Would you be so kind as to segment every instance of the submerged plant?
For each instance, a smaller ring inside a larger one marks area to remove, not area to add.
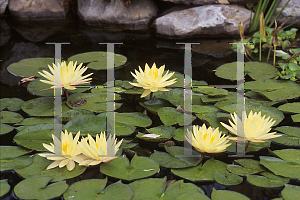
[[[253,113],[251,110],[247,118],[247,116],[245,112],[243,112],[242,122],[239,118],[235,112],[233,116],[231,113],[231,115],[233,122],[229,120],[229,122],[231,126],[229,126],[221,122],[220,123],[233,134],[238,135],[237,130],[237,125],[238,123],[244,125],[244,139],[249,141],[248,142],[246,146],[245,149],[245,152],[250,142],[257,143],[262,143],[267,142],[264,140],[266,140],[279,137],[282,135],[276,135],[275,136],[276,132],[273,132],[269,133],[269,132],[276,121],[272,121],[274,120],[269,118],[271,117],[265,118],[265,114],[262,118],[261,116],[261,112],[257,113],[257,112]],[[229,137],[228,139],[232,140],[237,141],[237,137]]]
[[[78,145],[78,140],[80,135],[80,131],[78,132],[74,138],[73,137],[71,131],[68,135],[68,133],[66,129],[64,133],[62,130],[61,136],[61,140],[59,140],[56,136],[52,134],[52,136],[54,143],[50,143],[50,145],[43,143],[43,146],[52,153],[43,153],[37,154],[43,157],[45,157],[49,160],[55,160],[54,162],[50,164],[47,168],[47,170],[50,169],[54,168],[58,166],[61,168],[65,166],[66,166],[69,171],[72,171],[75,167],[75,162],[79,163],[83,163],[83,159],[78,156],[82,153]]]
[[[229,142],[229,141],[227,136],[223,135],[222,137],[222,132],[220,132],[218,128],[214,129],[211,127],[207,128],[205,124],[203,124],[202,127],[197,126],[199,125],[194,125],[193,128],[193,132],[190,132],[188,129],[186,135],[185,133],[185,138],[192,146],[196,148],[197,151],[204,153],[204,152],[211,153],[217,153],[224,152],[228,146],[232,145],[227,143]]]
[[[165,65],[161,66],[158,70],[156,67],[156,64],[154,63],[151,69],[146,62],[145,67],[145,71],[142,70],[140,66],[139,67],[139,72],[135,69],[135,74],[131,72],[131,73],[137,81],[137,83],[134,83],[130,82],[130,84],[137,87],[141,87],[145,89],[141,96],[141,98],[148,96],[150,93],[160,91],[168,91],[170,90],[163,87],[165,87],[173,84],[176,82],[176,78],[171,80],[167,81],[175,72],[169,73],[168,74],[169,70],[166,72],[164,76],[163,76]],[[151,98],[153,96],[150,96],[150,100]]]
[[[88,77],[93,74],[93,73],[83,76],[82,75],[87,69],[87,67],[82,67],[82,63],[78,66],[76,67],[77,62],[76,61],[74,65],[73,62],[74,61],[70,61],[68,65],[67,65],[65,61],[61,63],[61,66],[55,65],[53,62],[53,69],[52,67],[48,65],[49,68],[52,73],[52,74],[44,70],[42,72],[44,73],[38,72],[38,73],[48,80],[40,80],[40,81],[54,86],[50,87],[53,88],[64,88],[66,91],[67,98],[68,96],[67,90],[74,90],[76,89],[75,85],[80,85],[88,83],[93,79],[91,78],[86,78]]]

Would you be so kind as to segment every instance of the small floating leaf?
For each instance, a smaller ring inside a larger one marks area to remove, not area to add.
[[[170,125],[177,124],[177,123],[181,126],[189,124],[194,120],[196,119],[196,117],[192,115],[189,115],[192,117],[185,122],[184,117],[185,113],[183,113],[179,112],[176,108],[168,107],[163,107],[158,110],[158,115],[163,123],[166,125]]]
[[[227,172],[226,170],[225,175],[225,176],[220,173],[217,170],[214,176],[215,181],[220,184],[225,185],[237,185],[243,182],[243,178],[235,174]]]
[[[281,192],[282,197],[286,200],[294,200],[298,198],[299,198],[300,194],[300,187],[298,186],[287,184],[285,184],[285,187]]]
[[[195,92],[199,92],[203,94],[205,94],[211,96],[224,96],[228,95],[228,91],[224,89],[210,88],[200,87],[198,88],[193,88],[194,93]]]
[[[257,175],[247,175],[247,180],[249,183],[258,187],[269,188],[280,187],[284,186],[285,182],[283,182],[279,180],[274,179],[270,179],[266,177]]]
[[[171,139],[172,136],[174,132],[175,128],[171,126],[162,125],[148,129],[145,129],[151,134],[147,134],[139,133],[136,135],[137,138],[142,139],[148,141],[150,141],[163,142],[168,140]],[[155,138],[146,138],[142,136],[148,135],[152,134],[159,135],[159,137]]]
[[[10,111],[16,111],[21,109],[21,105],[25,102],[24,101],[18,98],[4,98],[0,99],[0,110],[2,110],[6,108]]]
[[[11,126],[6,124],[0,124],[1,127],[0,131],[0,135],[8,133],[14,129],[15,128]]]
[[[235,199],[242,200],[250,200],[249,198],[237,192],[226,190],[217,190],[213,188],[212,194],[211,195],[211,199],[214,200],[231,200]]]
[[[23,117],[18,113],[16,113],[8,111],[0,111],[0,123],[17,123],[22,121],[23,119]]]
[[[8,179],[3,179],[1,180],[0,181],[0,197],[4,196],[6,194],[10,191],[10,185],[8,183]]]

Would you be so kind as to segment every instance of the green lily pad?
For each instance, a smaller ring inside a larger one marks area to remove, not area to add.
[[[141,127],[147,127],[151,125],[152,123],[151,119],[146,115],[142,113],[138,112],[126,113],[120,113],[116,112],[115,115],[115,120],[116,122],[120,122],[126,124]]]
[[[243,178],[235,174],[227,172],[226,170],[225,175],[225,176],[220,173],[217,170],[214,176],[214,180],[218,183],[224,185],[237,185],[243,182]]]
[[[266,63],[256,62],[246,62],[245,65],[245,74],[248,74],[251,78],[255,80],[264,79],[269,79],[274,77],[278,75],[277,74],[278,70],[271,65]],[[237,64],[238,63],[234,62],[233,63],[229,63],[222,65],[216,69],[216,75],[221,78],[233,80],[237,80]]]
[[[278,127],[273,130],[279,131],[289,136],[299,137],[300,139],[300,127],[284,126],[280,126],[282,127]]]
[[[263,96],[258,93],[251,91],[249,91],[245,93],[245,96],[249,98],[251,100],[253,100],[257,102],[258,103],[259,103],[263,104],[267,106],[271,106],[276,104],[279,102],[277,101],[269,101],[269,99],[267,99],[267,98]]]
[[[12,159],[18,157],[27,153],[31,152],[31,150],[21,147],[15,146],[0,146],[0,159],[3,160]]]
[[[127,157],[119,157],[109,162],[103,163],[100,166],[100,171],[106,175],[125,180],[132,180],[147,177],[159,172],[159,165],[153,160],[149,158],[144,157],[140,157],[136,155],[135,154],[130,163]]]
[[[23,111],[32,116],[54,116],[54,98],[44,97],[39,97],[41,98],[37,98],[30,100],[26,101],[21,107]],[[66,102],[62,102],[62,112],[66,112],[67,111],[71,109],[64,103]]]
[[[266,143],[256,143],[250,142],[250,143],[246,151],[246,153],[251,152],[258,151],[264,148],[270,147],[271,141],[267,141]],[[237,143],[236,141],[230,141],[228,142],[232,144],[226,148],[226,151],[231,152],[237,153],[236,147]],[[246,146],[246,144],[243,145]]]
[[[271,171],[276,175],[278,175],[291,178],[295,178],[300,179],[300,165],[290,164],[287,162],[281,159],[273,157],[265,156],[260,156],[260,164],[264,165],[267,168]]]
[[[0,128],[1,126],[0,131],[0,135],[8,133],[14,129],[15,128],[11,126],[6,124],[0,124]]]
[[[214,200],[230,200],[234,199],[243,200],[250,200],[249,198],[237,192],[226,190],[217,190],[213,188],[212,194],[211,195],[211,199]]]
[[[39,124],[28,126],[24,129],[15,135],[14,140],[18,144],[30,149],[41,151],[45,151],[45,149],[42,144],[43,143],[49,144],[53,142],[52,135],[54,131],[54,123],[50,124]]]
[[[31,155],[24,155],[26,156],[15,157],[17,158],[2,160],[1,158],[0,163],[0,171],[10,170],[14,170],[19,169],[26,167],[32,163],[33,161],[33,159],[29,156]]]
[[[50,182],[55,182],[64,180],[79,176],[81,174],[85,171],[86,167],[84,166],[79,166],[77,163],[72,171],[68,171],[67,167],[59,168],[59,167],[47,170],[46,169],[53,161],[47,159],[38,155],[35,155],[33,159],[33,163],[28,166],[24,168],[15,170],[18,174],[27,179],[28,178],[36,176],[49,176],[53,177]]]
[[[158,110],[158,115],[163,123],[166,125],[170,125],[177,124],[177,123],[181,126],[190,124],[192,121],[196,119],[196,117],[192,115],[191,114],[192,119],[188,119],[188,120],[185,124],[184,117],[185,114],[180,112],[176,109],[171,107],[163,107]]]
[[[107,199],[118,200],[118,199],[129,200],[133,197],[134,194],[130,186],[124,184],[119,181],[110,185],[109,186],[105,188],[105,187],[107,183],[107,178],[105,179],[95,179],[83,180],[75,183],[70,186],[67,191],[63,194],[64,199],[82,200],[85,199],[99,199],[103,200]]]
[[[28,178],[20,182],[16,185],[14,189],[14,193],[20,198],[23,199],[49,199],[60,196],[62,194],[67,190],[68,186],[68,184],[64,181],[53,183],[47,186],[47,185],[53,177],[46,176],[42,176],[40,177],[34,177]]]
[[[201,161],[203,159],[203,155],[200,153],[193,150],[192,151],[192,155],[197,155],[193,157],[185,156],[184,155],[184,147],[175,146],[169,147],[165,146],[165,150],[166,149],[168,153],[157,151],[150,155],[150,158],[156,161],[161,166],[168,168],[174,168],[172,169],[179,168],[184,168],[198,165]]]
[[[217,96],[213,96],[203,95],[201,96],[201,100],[205,103],[214,103],[219,101],[223,101],[227,100],[232,99],[236,100],[237,95],[236,92],[228,92],[228,95],[219,97]]]
[[[135,87],[134,88],[128,89],[124,91],[124,93],[129,94],[140,94],[141,95],[144,91],[144,89],[143,88]]]
[[[174,131],[173,138],[178,141],[184,141],[185,140],[184,133],[184,127],[179,127],[181,128],[178,128]]]
[[[194,167],[187,168],[181,169],[171,169],[171,173],[172,172],[176,175],[191,181],[213,181],[214,179],[215,172],[217,171],[223,175],[225,175],[226,169],[227,164],[212,158],[210,160],[206,161],[203,165],[203,166],[200,164]]]
[[[159,100],[149,100],[144,102],[140,102],[138,103],[148,111],[152,113],[157,114],[159,109],[165,107],[172,107],[173,105],[169,102],[165,100],[157,99]]]
[[[145,129],[151,134],[161,135],[159,137],[155,138],[143,137],[144,135],[146,136],[147,134],[144,134],[139,132],[136,136],[137,138],[148,141],[160,142],[164,142],[172,138],[173,132],[174,134],[175,127],[169,126],[162,125],[148,129]]]
[[[88,68],[96,70],[106,70],[107,68],[107,52],[97,51],[93,52],[90,52],[82,53],[71,56],[68,60],[69,61],[77,61],[78,64],[83,63],[85,63],[92,62],[87,65]],[[128,59],[124,56],[119,54],[114,54],[114,66],[115,68],[120,67],[120,66],[125,64],[127,60]]]
[[[126,123],[115,122],[114,127],[115,125],[115,134],[118,136],[127,136],[133,134],[136,129],[136,127],[132,125],[124,124]]]
[[[285,200],[294,200],[298,198],[299,198],[300,194],[300,187],[298,186],[287,184],[285,184],[285,188],[281,191],[281,194],[284,199]]]
[[[8,183],[8,179],[3,179],[1,180],[0,181],[0,197],[4,196],[6,194],[10,191],[10,185]]]
[[[62,121],[70,121],[70,120],[75,118],[76,117],[84,115],[94,115],[94,113],[90,111],[85,110],[81,110],[79,109],[77,110],[71,110],[67,111],[62,114]]]
[[[14,124],[17,125],[23,125],[21,126],[32,125],[46,123],[54,123],[54,120],[56,119],[52,118],[48,118],[36,117],[32,117],[30,118],[26,118],[20,123]]]
[[[21,105],[25,102],[24,101],[18,98],[4,98],[0,99],[0,110],[2,110],[6,108],[10,111],[16,111],[21,109]]]
[[[179,200],[185,200],[190,198],[190,199],[205,200],[210,200],[210,197],[209,199],[206,195],[196,192],[188,192],[186,193],[181,195],[176,199]]]
[[[201,87],[199,88],[193,88],[194,93],[195,92],[199,92],[203,94],[205,94],[211,96],[224,96],[228,95],[228,91],[224,89],[210,88]]]
[[[300,149],[283,149],[281,150],[277,150],[273,151],[274,154],[285,161],[291,164],[294,163],[300,165]]]
[[[247,180],[249,183],[258,187],[269,188],[280,187],[284,186],[285,183],[281,181],[274,179],[270,179],[266,177],[257,175],[247,175]]]
[[[184,104],[184,90],[180,88],[176,88],[169,91],[164,91],[166,92],[160,91],[156,92],[153,94],[153,98],[159,99],[163,99],[168,101],[174,105],[176,107],[180,106],[179,105],[183,106]]]
[[[20,114],[8,111],[0,111],[0,123],[17,123],[22,121],[23,119],[23,118]]]
[[[26,77],[34,76],[38,77],[42,77],[41,76],[38,72],[42,72],[44,70],[50,72],[48,65],[53,66],[54,59],[52,58],[30,58],[28,59],[24,59],[16,63],[13,63],[8,66],[7,70],[11,73],[17,76]]]
[[[282,105],[278,107],[278,109],[285,113],[300,113],[300,102],[296,102],[292,103],[287,103]]]
[[[227,129],[220,124],[221,120],[217,118],[217,113],[213,113],[209,114],[205,114],[207,115],[200,114],[196,114],[197,117],[203,121],[204,121],[207,126],[210,126],[214,128],[219,128],[219,132],[220,131],[223,133],[227,133],[228,131]]]
[[[203,115],[207,115],[212,113],[216,113],[220,111],[217,107],[209,105],[193,105],[192,108],[193,113],[197,113]]]
[[[272,80],[268,79],[266,80],[262,80],[247,82],[245,84],[245,89],[249,89],[262,95],[266,97],[272,101],[281,101],[283,100],[296,98],[300,96],[300,88],[299,84],[289,80]]]
[[[34,95],[48,97],[53,97],[54,95],[54,89],[50,89],[50,87],[53,86],[46,83],[41,82],[40,80],[47,80],[44,78],[37,78],[29,83],[27,87],[28,92]],[[64,90],[62,88],[62,95],[64,94]],[[50,90],[45,90],[43,89],[48,89]],[[42,90],[43,90],[45,91],[39,91]]]
[[[136,143],[131,140],[129,140],[123,139],[123,140],[120,146],[120,150],[122,148],[131,149],[137,146],[139,144],[137,143]]]
[[[292,147],[296,147],[300,146],[300,138],[298,137],[296,137],[283,135],[280,137],[271,139],[272,141],[273,142],[288,146]]]
[[[119,86],[125,89],[130,89],[134,87],[134,86],[129,83],[131,81],[122,80],[124,81],[120,80],[115,80],[114,83],[115,86]]]
[[[294,114],[296,115],[292,115],[291,117],[294,123],[295,122],[300,122],[300,114]]]
[[[260,162],[252,159],[239,159],[234,161],[238,163],[243,166],[235,165],[227,165],[227,170],[230,172],[235,174],[244,176],[245,175],[249,175],[259,173],[265,171],[265,168],[258,163]]]
[[[83,115],[74,118],[67,123],[64,127],[64,129],[66,129],[70,132],[78,133],[76,132],[80,131],[81,133],[81,135],[88,135],[86,134],[96,135],[96,134],[101,132],[102,131],[106,131],[106,119],[98,116],[92,115]]]

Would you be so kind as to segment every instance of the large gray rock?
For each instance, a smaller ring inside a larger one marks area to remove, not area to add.
[[[205,5],[212,4],[216,1],[214,0],[163,0],[161,1],[166,1],[171,2],[175,4],[181,4],[192,5],[190,4],[199,5]]]
[[[183,38],[199,36],[239,36],[238,25],[240,21],[246,31],[249,27],[251,11],[248,10],[241,6],[235,5],[207,5],[205,6],[196,7],[170,13],[161,17],[157,18],[153,24],[157,34],[162,36]]]
[[[79,0],[78,3],[78,15],[86,24],[96,26],[107,24],[116,25],[125,29],[130,29],[134,30],[139,29],[147,29],[147,26],[151,18],[157,14],[157,8],[153,1],[149,0],[133,0],[128,7],[124,6],[124,2],[121,0],[114,0],[113,2],[109,1],[99,0]]]
[[[300,1],[298,0],[290,0],[290,1],[286,7],[285,7],[280,15],[277,19],[277,21],[279,24],[279,25],[288,19],[293,19],[286,23],[286,24],[290,24],[295,22],[297,21],[299,22],[294,25],[296,27],[300,27],[300,21],[297,20],[300,20]],[[277,14],[282,8],[288,0],[282,0],[282,1],[277,8],[275,13],[274,16],[278,15]]]
[[[8,5],[11,16],[17,20],[64,20],[69,9],[68,4],[64,4],[64,0],[10,0]]]
[[[8,0],[0,0],[0,17],[3,17],[4,15],[5,10],[8,4]]]

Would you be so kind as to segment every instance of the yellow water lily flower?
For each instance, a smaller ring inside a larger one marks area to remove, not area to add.
[[[276,121],[271,121],[274,119],[270,119],[270,115],[269,117],[265,119],[265,114],[262,118],[261,116],[261,112],[257,113],[256,111],[253,115],[253,113],[251,110],[247,118],[247,116],[245,112],[243,112],[243,116],[242,121],[238,117],[236,113],[235,112],[233,116],[231,113],[231,117],[233,121],[233,122],[229,120],[229,122],[231,126],[229,126],[221,122],[222,125],[232,133],[236,135],[237,135],[237,124],[238,122],[244,125],[244,139],[255,143],[259,143],[268,142],[263,140],[265,140],[282,136],[280,135],[275,135],[276,132],[273,132],[269,133],[269,132]],[[233,140],[235,140],[236,142],[237,138],[235,137],[231,137],[228,139]]]
[[[218,153],[223,152],[225,151],[227,147],[231,145],[230,143],[228,144],[229,141],[225,135],[222,136],[222,132],[219,131],[219,128],[214,129],[211,127],[207,128],[205,124],[203,124],[202,127],[195,125],[193,127],[193,132],[190,132],[187,128],[187,133],[185,134],[185,138],[192,146],[196,148],[197,151],[201,152],[214,153]]]
[[[166,72],[164,76],[162,76],[164,72],[165,65],[161,66],[158,70],[156,67],[156,64],[154,63],[151,69],[146,62],[145,67],[145,71],[142,70],[140,66],[139,67],[139,72],[135,69],[135,74],[131,72],[131,73],[136,79],[138,83],[134,83],[130,82],[130,84],[137,87],[141,87],[145,89],[141,96],[141,98],[146,96],[150,94],[151,92],[162,91],[169,91],[169,89],[163,88],[170,85],[171,85],[175,83],[177,78],[167,81],[175,72],[169,73],[168,75],[169,70]]]
[[[96,137],[96,141],[90,136],[92,135],[88,135],[88,137],[82,139],[79,145],[80,145],[83,155],[87,157],[86,158],[83,163],[82,161],[79,165],[86,165],[86,166],[99,164],[102,162],[107,162],[109,161],[117,158],[116,154],[123,140],[123,139],[117,143],[116,144],[117,141],[114,136],[110,135],[106,142],[106,136],[105,132],[101,132],[100,137],[97,133]]]
[[[43,143],[43,146],[52,153],[43,153],[37,154],[43,157],[45,157],[49,160],[55,160],[54,162],[50,164],[47,168],[47,170],[50,169],[54,168],[58,166],[61,168],[65,166],[66,166],[69,171],[73,170],[75,166],[75,162],[79,163],[83,163],[83,159],[78,155],[82,154],[78,144],[78,140],[80,135],[80,131],[78,132],[74,138],[73,137],[71,131],[68,135],[68,133],[66,129],[64,133],[62,130],[61,136],[61,140],[59,140],[56,136],[52,134],[52,139],[53,137],[54,144],[50,143],[50,145]]]
[[[76,66],[77,62],[76,61],[74,65],[72,60],[71,60],[67,66],[66,61],[62,62],[60,67],[57,65],[53,64],[53,69],[49,64],[48,66],[52,74],[44,70],[42,72],[44,73],[38,72],[38,73],[48,80],[40,80],[40,81],[54,86],[50,87],[53,88],[64,88],[69,90],[73,90],[77,88],[73,86],[89,83],[92,78],[86,78],[88,77],[93,74],[93,73],[83,76],[82,75],[87,69],[87,67],[82,67],[82,62],[77,68]]]

